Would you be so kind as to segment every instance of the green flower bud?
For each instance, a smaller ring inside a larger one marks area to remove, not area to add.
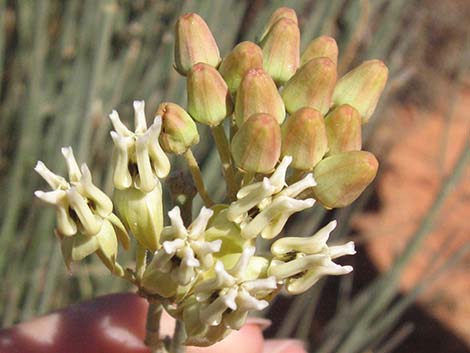
[[[334,38],[324,35],[311,41],[303,53],[300,60],[302,66],[311,60],[316,58],[325,57],[329,59],[336,65],[338,57],[338,47],[336,42]]]
[[[280,125],[285,120],[285,108],[284,103],[272,78],[262,69],[251,69],[246,73],[239,86],[236,98],[235,111],[236,126],[240,127],[248,118],[257,113],[264,113],[272,115]]]
[[[263,68],[263,53],[260,47],[253,43],[248,41],[244,41],[236,45],[232,51],[225,57],[219,67],[219,71],[226,82],[231,93],[234,94],[237,90],[243,77],[244,77],[248,70],[256,68]]]
[[[232,155],[237,166],[242,170],[249,172],[263,173],[266,174],[272,172],[279,159],[281,146],[281,132],[280,127],[275,118],[268,114],[261,113],[253,115],[242,125],[233,138],[231,145]]]
[[[219,66],[220,60],[220,56],[217,44],[209,28],[204,20],[198,15],[194,13],[190,13],[182,16],[177,20],[175,31],[175,68],[182,75],[186,76],[193,66],[198,63],[205,63],[215,67]]]
[[[296,24],[298,24],[298,21],[297,16],[295,10],[287,7],[280,7],[272,14],[268,22],[263,30],[259,40],[260,42],[264,40],[265,37],[274,25],[277,22],[282,19],[288,19],[292,21]]]
[[[291,114],[303,107],[309,107],[317,109],[324,115],[329,110],[331,103],[331,99],[335,85],[337,75],[336,70],[336,66],[329,58],[317,58],[311,60],[301,67],[296,73],[285,85],[281,94],[286,106],[286,110]]]
[[[159,246],[159,237],[163,227],[162,193],[161,184],[159,181],[157,185],[151,192],[146,193],[134,188],[130,188],[122,190],[116,189],[114,193],[114,203],[119,214],[126,228],[132,232],[141,246],[151,251],[157,250]]]
[[[293,76],[299,66],[300,58],[300,31],[297,23],[287,18],[281,18],[273,25],[260,44],[263,50],[264,66],[265,69],[277,84],[283,84]]]
[[[311,170],[321,160],[328,150],[328,145],[324,119],[320,112],[312,108],[307,107],[299,110],[289,117],[286,122],[282,127],[282,142],[281,155],[285,156],[289,155],[293,157],[292,167],[301,170]]]
[[[220,124],[224,118],[230,115],[233,110],[233,105],[227,85],[217,70],[208,64],[199,63],[194,65],[188,75],[187,82],[188,112],[198,122],[211,126],[216,126]]]
[[[357,110],[346,104],[338,107],[328,114],[325,119],[326,131],[328,139],[329,154],[332,155],[340,152],[355,151],[361,150],[361,117]]]
[[[361,115],[363,123],[367,122],[373,114],[381,94],[385,86],[388,76],[388,69],[382,61],[378,60],[368,60],[363,63],[349,72],[339,80],[334,91],[333,98],[333,102],[335,106],[346,104],[353,106]]]
[[[335,154],[320,161],[314,169],[314,175],[317,185],[313,189],[314,197],[327,208],[333,208],[344,207],[352,203],[372,181],[376,175],[378,167],[378,162],[373,154],[365,151],[352,151]]]
[[[168,153],[182,154],[193,145],[199,143],[199,135],[196,125],[188,113],[183,108],[176,104],[164,102],[160,104],[155,115],[161,116],[162,120],[162,131],[159,137],[160,142],[164,151]]]

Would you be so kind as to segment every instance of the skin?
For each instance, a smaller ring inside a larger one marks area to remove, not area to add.
[[[78,304],[57,312],[0,331],[0,353],[59,353],[64,352],[75,353],[148,353],[149,349],[141,342],[145,334],[145,319],[148,302],[134,294],[115,294],[98,298],[94,300]],[[302,343],[295,340],[264,340],[261,331],[270,325],[268,320],[253,319],[248,321],[246,325],[239,331],[235,331],[222,341],[210,347],[205,348],[193,347],[188,347],[187,353],[213,353],[217,352],[230,353],[240,352],[251,353],[306,353]],[[168,316],[164,316],[162,322],[162,335],[171,335],[175,322]]]

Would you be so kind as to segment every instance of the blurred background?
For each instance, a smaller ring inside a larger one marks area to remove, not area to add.
[[[340,76],[365,59],[379,58],[390,68],[390,78],[379,107],[364,131],[365,148],[377,155],[381,164],[376,182],[350,207],[328,212],[319,206],[301,214],[287,226],[289,235],[309,235],[332,218],[337,218],[340,225],[333,238],[352,238],[358,245],[358,254],[348,260],[355,268],[353,275],[323,281],[308,292],[294,299],[279,297],[266,315],[274,321],[267,335],[300,338],[308,342],[310,351],[323,353],[388,352],[470,352],[470,226],[469,113],[470,109],[469,38],[470,2],[463,0],[300,0],[294,1],[242,0],[114,0],[36,0],[0,0],[0,325],[4,327],[97,295],[128,290],[125,283],[112,279],[106,269],[92,257],[74,267],[70,274],[63,265],[58,242],[53,236],[54,212],[33,199],[33,191],[44,186],[32,169],[39,158],[54,171],[63,172],[65,168],[59,148],[72,144],[79,161],[85,161],[91,166],[96,184],[111,192],[109,121],[107,116],[114,107],[125,120],[130,120],[133,99],[146,99],[147,113],[151,115],[161,101],[172,101],[185,106],[185,81],[173,68],[173,26],[177,17],[185,12],[197,12],[207,21],[224,56],[238,41],[255,40],[272,11],[281,6],[290,6],[298,12],[303,47],[322,33],[336,37],[340,51],[339,68]],[[205,181],[210,193],[220,200],[226,187],[221,182],[218,158],[207,131],[203,131],[195,153],[203,168]],[[197,198],[195,208],[203,205]]]

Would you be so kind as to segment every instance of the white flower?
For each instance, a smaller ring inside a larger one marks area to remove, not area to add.
[[[196,285],[194,289],[196,300],[201,303],[199,309],[199,317],[202,323],[211,326],[219,326],[222,322],[225,327],[233,329],[238,329],[244,324],[248,312],[252,310],[262,310],[268,306],[268,301],[264,299],[278,287],[274,276],[263,278],[259,278],[259,273],[251,268],[260,266],[252,261],[255,251],[255,247],[247,247],[242,253],[233,267],[226,271],[223,262],[219,261],[214,265],[214,277],[205,280]]]
[[[163,178],[167,176],[170,170],[170,163],[168,158],[162,149],[158,141],[161,129],[162,122],[160,116],[156,116],[151,126],[147,128],[145,113],[145,105],[144,101],[134,101],[133,105],[135,114],[135,132],[130,131],[121,121],[117,112],[113,111],[109,116],[111,120],[115,130],[110,133],[115,145],[114,162],[114,184],[117,189],[122,190],[133,186],[144,192],[150,192],[157,186],[159,182],[158,178]]]
[[[252,239],[260,235],[264,238],[271,239],[278,235],[282,230],[288,219],[293,214],[313,206],[316,201],[312,198],[304,200],[299,200],[295,198],[304,190],[316,185],[312,174],[308,174],[301,180],[287,187],[285,179],[287,169],[292,161],[292,157],[286,155],[270,178],[264,178],[263,181],[251,184],[244,187],[237,193],[238,200],[232,203],[229,207],[227,214],[229,220],[239,224],[241,229],[241,235],[247,239]]]
[[[209,220],[213,213],[210,209],[203,207],[199,215],[188,228],[185,227],[182,220],[179,207],[175,207],[168,213],[171,223],[171,225],[164,228],[161,235],[161,241],[162,245],[160,249],[156,251],[154,256],[148,267],[149,274],[153,271],[171,274],[171,279],[180,285],[187,285],[194,280],[198,271],[206,270],[213,266],[214,262],[212,254],[219,251],[222,243],[221,239],[209,242],[205,241],[204,234]]]
[[[130,240],[122,222],[113,214],[113,204],[106,194],[93,184],[91,174],[86,164],[82,164],[80,169],[70,146],[61,150],[66,161],[69,177],[69,181],[62,177],[55,174],[46,167],[40,160],[35,167],[35,171],[43,177],[53,190],[48,192],[36,191],[35,195],[45,202],[55,206],[57,218],[56,233],[61,240],[61,247],[65,262],[68,268],[72,261],[78,261],[91,254],[96,252],[107,267],[112,271],[116,265],[117,245],[117,237],[126,249],[130,246]]]
[[[329,275],[340,275],[349,273],[354,269],[350,266],[342,266],[335,263],[332,260],[345,255],[351,255],[355,254],[354,244],[352,241],[342,245],[334,246],[328,246],[326,243],[330,234],[336,226],[336,221],[333,221],[321,229],[311,237],[288,237],[282,238],[273,243],[271,250],[273,257],[268,272],[271,275],[275,276],[277,280],[286,284],[286,290],[291,294],[298,294],[307,290],[315,284],[322,276]]]

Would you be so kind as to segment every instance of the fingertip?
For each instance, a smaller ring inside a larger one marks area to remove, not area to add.
[[[261,325],[255,324],[247,324],[237,331],[234,331],[223,340],[209,347],[188,347],[187,353],[237,353],[241,352],[248,353],[263,353],[263,338]]]
[[[305,350],[305,345],[302,341],[293,339],[273,339],[265,341],[262,353],[307,353],[306,348]]]

